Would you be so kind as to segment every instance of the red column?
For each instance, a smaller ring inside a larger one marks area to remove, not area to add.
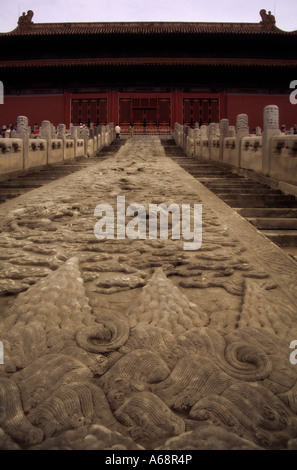
[[[219,115],[220,120],[223,119],[227,119],[227,97],[226,92],[221,92],[220,95],[220,99],[219,97],[220,103],[220,117]]]
[[[119,105],[118,92],[116,91],[112,91],[108,93],[108,100],[107,115],[107,119],[108,123],[113,122],[115,126],[118,122],[119,118],[119,108],[118,110]]]
[[[63,122],[66,126],[66,128],[68,128],[70,127],[71,117],[71,94],[66,92],[64,94],[64,118]]]
[[[182,125],[183,121],[183,110],[182,93],[178,91],[174,91],[173,93],[172,91],[172,122],[171,127],[174,128],[175,121],[176,122]]]

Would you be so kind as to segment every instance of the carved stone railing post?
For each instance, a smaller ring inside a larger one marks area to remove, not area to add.
[[[241,145],[242,138],[251,135],[249,134],[248,115],[246,114],[238,114],[236,120],[236,167],[240,167]]]
[[[45,139],[47,141],[47,145],[46,162],[48,165],[50,158],[51,145],[52,135],[52,126],[50,122],[50,121],[45,120],[44,122],[43,120],[40,129],[39,136],[41,139]]]
[[[207,127],[206,125],[202,125],[200,128],[201,138],[207,138],[208,136],[207,131]]]
[[[187,156],[192,157],[194,154],[194,130],[192,129],[188,129],[188,134],[186,142],[186,152]]]
[[[194,156],[198,156],[198,142],[200,138],[200,131],[199,126],[196,126],[195,124],[195,129],[193,131],[194,149],[193,151],[194,155]]]
[[[265,176],[269,175],[270,167],[271,143],[271,139],[274,135],[278,135],[281,133],[279,127],[279,110],[278,106],[274,105],[269,105],[264,108],[263,117],[264,127],[262,137],[262,172]]]
[[[97,127],[97,147],[98,151],[100,151],[102,147],[102,127],[103,126],[99,125]]]
[[[66,128],[65,124],[59,124],[57,128],[57,138],[62,140],[63,142],[63,160],[65,159],[66,145]]]
[[[108,133],[108,145],[110,145],[114,139],[114,125],[113,123],[109,123],[107,127]]]
[[[208,131],[209,139],[215,138],[217,135],[217,127],[216,123],[210,123],[208,127]]]
[[[209,156],[210,160],[212,157],[211,153],[212,147],[212,140],[217,137],[217,127],[216,123],[210,123],[208,127],[208,135],[209,143],[208,141]]]
[[[97,127],[94,127],[94,154],[97,155],[98,149],[98,131]]]
[[[182,143],[182,147],[185,151],[186,147],[186,146],[188,134],[189,129],[188,126],[184,125],[183,126],[183,130]]]
[[[56,130],[55,126],[51,123],[51,138],[54,139],[56,138]]]
[[[17,121],[17,137],[22,139],[23,141],[23,169],[27,169],[29,162],[28,156],[29,150],[29,135],[28,122],[28,118],[25,116],[18,116]]]
[[[219,157],[219,161],[223,161],[223,155],[224,143],[224,139],[229,136],[229,120],[227,119],[221,119],[220,124],[220,140]]]
[[[175,135],[174,133],[176,145],[180,147],[182,146],[182,125],[178,124],[180,123],[175,123]]]
[[[262,134],[261,128],[262,127],[258,126],[256,128],[256,136],[261,136]]]
[[[229,126],[228,134],[227,137],[236,137],[236,127],[234,126]]]
[[[175,121],[174,126],[173,138],[176,144],[177,144],[177,124]]]
[[[101,144],[103,148],[106,144],[106,127],[105,125],[101,125]]]
[[[84,128],[82,129],[81,130],[81,137],[84,141],[84,154],[86,157],[87,153],[88,146],[89,134],[89,130],[88,128]]]
[[[93,127],[90,127],[89,136],[89,140],[90,138],[93,142],[93,156],[95,156],[97,152],[97,150],[95,146],[95,131]]]
[[[205,159],[209,159],[209,148],[208,130],[208,126],[204,125],[202,125],[200,129],[200,148],[199,153],[201,157]]]
[[[74,142],[74,156],[76,156],[77,152],[77,142],[78,136],[77,127],[73,126],[72,126],[70,131],[71,133],[71,138]]]

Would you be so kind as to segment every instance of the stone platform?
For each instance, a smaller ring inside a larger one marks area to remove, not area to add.
[[[0,340],[4,346],[4,364],[0,366],[0,449],[11,449],[186,450],[193,449],[295,449],[297,445],[297,367],[291,342],[297,339],[297,264],[237,213],[166,156],[159,137],[144,137],[130,140],[108,159],[9,201],[0,207],[1,313]],[[149,204],[203,204],[202,244],[200,250],[184,251],[183,240],[161,239],[96,239],[93,229],[99,218],[93,215],[96,205],[104,203],[116,207],[117,196],[126,196],[126,206],[136,202],[147,209]]]

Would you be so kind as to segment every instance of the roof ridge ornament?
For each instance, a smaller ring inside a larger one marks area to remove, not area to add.
[[[28,10],[27,13],[23,12],[22,16],[20,16],[18,20],[18,24],[20,27],[24,27],[31,26],[33,23],[32,19],[34,15],[34,13],[32,10]]]
[[[262,19],[263,20],[259,23],[263,26],[268,28],[272,28],[274,27],[276,23],[275,16],[271,14],[271,11],[268,11],[268,15],[265,9],[261,9],[260,11],[260,15]]]

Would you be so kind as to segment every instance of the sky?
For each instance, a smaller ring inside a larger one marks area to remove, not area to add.
[[[0,32],[12,31],[17,25],[18,18],[22,13],[32,9],[34,13],[33,22],[37,23],[74,22],[105,22],[138,21],[174,21],[197,22],[222,22],[257,23],[261,21],[259,10],[265,9],[275,15],[277,28],[287,31],[297,30],[297,0],[171,0],[45,0],[0,0]]]

